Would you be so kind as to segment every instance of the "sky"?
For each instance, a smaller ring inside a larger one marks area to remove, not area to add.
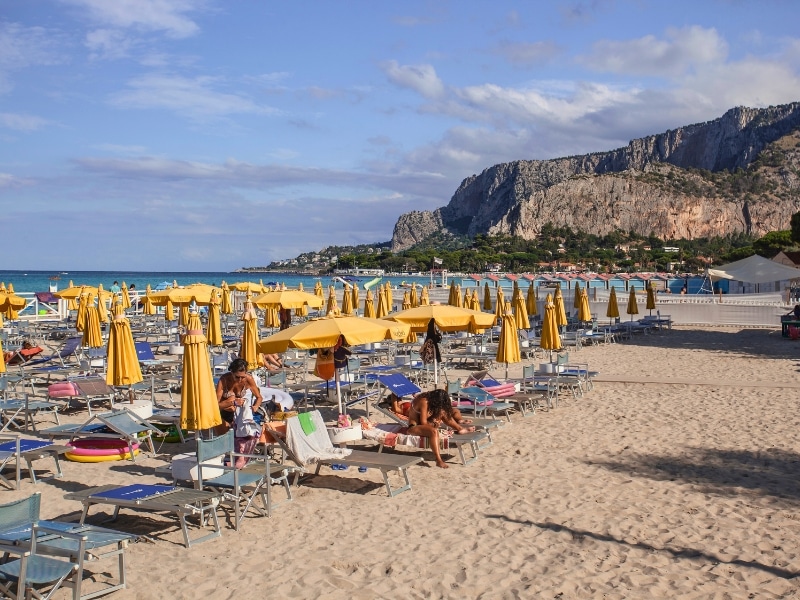
[[[552,158],[615,149],[632,139],[716,118],[734,106],[762,107],[800,100],[800,42],[796,0],[726,0],[420,1],[389,2],[343,1],[274,2],[249,0],[0,0],[0,229],[6,269],[223,271],[272,262],[329,246],[388,242],[400,213],[444,207],[463,179],[501,162]]]

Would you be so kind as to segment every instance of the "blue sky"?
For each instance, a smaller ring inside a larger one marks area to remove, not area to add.
[[[387,241],[400,213],[444,206],[463,179],[496,163],[521,159],[543,159],[617,148],[634,138],[718,117],[734,105],[760,107],[800,100],[800,41],[795,0],[625,1],[621,0],[543,1],[270,2],[253,0],[7,0],[0,3],[0,215],[6,269],[225,270],[261,264],[331,245]]]

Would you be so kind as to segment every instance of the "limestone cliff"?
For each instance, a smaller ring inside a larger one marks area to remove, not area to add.
[[[631,141],[628,146],[608,152],[539,161],[518,161],[496,165],[463,180],[448,205],[437,210],[402,214],[395,226],[391,249],[405,250],[441,230],[472,236],[478,233],[518,235],[533,240],[546,222],[603,235],[619,228],[647,235],[653,232],[662,239],[691,238],[745,231],[758,235],[771,230],[787,229],[790,215],[800,210],[798,174],[800,170],[800,102],[762,109],[734,108],[715,121],[686,126],[657,135]],[[771,160],[762,163],[758,160],[767,150]]]

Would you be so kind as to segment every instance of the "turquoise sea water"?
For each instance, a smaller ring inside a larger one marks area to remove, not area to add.
[[[50,284],[57,284],[59,290],[67,288],[71,279],[74,285],[84,284],[94,286],[102,283],[105,289],[109,289],[115,280],[121,285],[123,281],[129,286],[134,283],[138,290],[144,290],[149,282],[153,289],[165,282],[170,284],[176,280],[180,286],[194,283],[204,283],[219,286],[223,280],[230,284],[236,282],[249,281],[258,282],[263,279],[264,284],[285,283],[288,288],[296,288],[301,281],[305,289],[312,289],[317,280],[313,277],[288,274],[260,273],[253,274],[224,272],[137,272],[115,271],[77,271],[69,272],[0,270],[0,281],[13,284],[16,292],[35,292],[48,291]],[[400,285],[403,281],[424,284],[430,283],[429,278],[392,276],[382,278],[381,283],[390,281],[393,287]],[[320,281],[326,286],[332,283],[330,276],[323,276]],[[360,287],[373,277],[360,277]],[[341,288],[341,282],[335,286]],[[51,280],[57,276],[59,280]]]

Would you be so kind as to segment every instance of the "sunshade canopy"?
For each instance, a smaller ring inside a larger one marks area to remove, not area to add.
[[[784,265],[757,255],[752,256],[721,266],[716,269],[708,269],[708,274],[712,281],[723,279],[733,280],[756,284],[796,279],[800,279],[800,269]]]

